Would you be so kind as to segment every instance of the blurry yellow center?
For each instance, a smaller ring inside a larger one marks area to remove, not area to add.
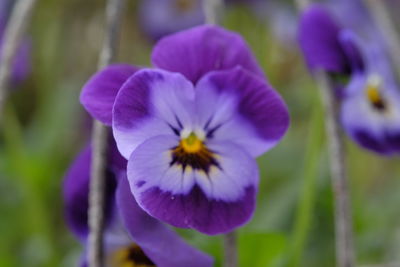
[[[366,93],[368,98],[370,102],[375,104],[381,102],[382,100],[381,95],[378,88],[373,86],[369,86],[367,87],[367,91]]]
[[[186,153],[196,153],[200,151],[204,148],[203,142],[192,132],[187,138],[181,140],[180,144],[183,149]]]
[[[178,10],[182,12],[186,12],[191,10],[193,9],[195,5],[195,1],[193,0],[175,0],[175,4],[177,9]]]
[[[141,249],[140,247],[135,244],[132,244],[132,245],[125,247],[119,249],[113,252],[112,256],[109,262],[109,266],[116,267],[152,267],[156,266],[144,253]]]
[[[381,92],[381,88],[382,82],[379,76],[374,75],[369,78],[366,89],[365,93],[368,100],[374,108],[380,111],[382,111],[386,109],[386,104],[385,100],[382,96]]]

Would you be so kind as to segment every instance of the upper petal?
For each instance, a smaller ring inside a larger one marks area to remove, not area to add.
[[[116,99],[113,114],[113,132],[119,150],[124,157],[128,159],[135,148],[147,139],[157,135],[164,134],[178,135],[183,126],[191,125],[191,121],[193,106],[194,90],[193,85],[180,74],[157,70],[146,69],[140,71],[130,78],[122,87]]]
[[[197,122],[201,128],[205,129],[209,138],[217,140],[228,140],[240,145],[244,149],[253,156],[258,156],[277,144],[286,132],[289,125],[289,116],[287,108],[284,102],[278,93],[264,80],[239,67],[232,70],[212,72],[200,80],[196,88],[196,115],[199,117]]]
[[[123,221],[133,241],[137,243],[151,260],[159,267],[185,267],[189,266],[198,267],[211,267],[213,263],[212,258],[204,253],[190,246],[176,233],[154,218],[145,213],[138,205],[130,190],[127,178],[120,179],[117,191],[117,201]]]
[[[112,109],[117,94],[124,82],[138,70],[138,68],[127,64],[114,64],[106,67],[92,76],[88,82],[84,86],[81,93],[80,100],[85,109],[96,119],[107,125],[111,125],[112,121]]]
[[[311,70],[322,69],[327,71],[347,74],[350,70],[345,53],[343,50],[339,41],[339,32],[341,29],[328,11],[323,7],[317,4],[313,4],[303,12],[300,19],[298,37],[301,48],[308,65]]]
[[[156,45],[153,50],[152,57],[152,61],[154,65],[160,68],[175,72],[181,73],[195,84],[202,76],[211,71],[229,69],[237,66],[241,66],[261,77],[265,78],[263,72],[257,63],[249,48],[243,39],[239,34],[228,31],[220,27],[208,25],[202,25],[191,29],[182,31],[163,38]]]
[[[231,142],[210,142],[205,145],[212,151],[213,163],[206,168],[199,168],[199,162],[193,162],[194,155],[188,155],[187,161],[179,162],[173,160],[173,149],[178,143],[179,139],[169,136],[158,136],[150,139],[139,146],[132,154],[128,162],[128,177],[131,189],[140,206],[152,216],[178,227],[186,227],[193,228],[203,233],[210,234],[224,233],[242,225],[250,219],[255,207],[255,195],[258,182],[258,169],[255,160],[239,146]]]

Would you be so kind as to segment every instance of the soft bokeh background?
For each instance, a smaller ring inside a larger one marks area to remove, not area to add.
[[[32,73],[28,79],[12,91],[6,106],[3,131],[0,136],[0,266],[63,266],[67,267],[74,266],[81,253],[81,246],[68,231],[64,222],[61,194],[63,176],[70,162],[88,140],[90,133],[90,119],[78,102],[79,92],[88,77],[95,72],[102,39],[104,20],[104,1],[92,0],[41,0],[38,5],[28,32],[32,41]],[[283,142],[270,152],[260,158],[261,178],[257,210],[252,221],[239,231],[240,266],[267,267],[289,266],[326,267],[334,266],[333,202],[328,170],[323,117],[318,91],[306,70],[292,35],[296,21],[294,8],[284,1],[279,1],[286,16],[273,16],[277,11],[258,9],[257,15],[249,8],[238,6],[227,8],[223,23],[227,28],[239,31],[249,43],[272,84],[283,96],[289,107],[292,119],[291,127]],[[357,263],[361,265],[400,261],[400,166],[398,158],[382,158],[365,151],[348,141],[345,145],[347,149],[357,256]],[[141,65],[149,65],[149,56],[153,43],[141,30],[137,20],[137,1],[127,1],[118,61]],[[192,231],[179,230],[189,241],[217,258],[217,266],[221,266],[222,250],[222,241],[220,237],[207,237]]]

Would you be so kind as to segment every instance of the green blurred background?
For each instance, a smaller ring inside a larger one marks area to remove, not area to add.
[[[32,42],[32,74],[21,86],[12,90],[5,108],[4,128],[0,136],[0,266],[75,266],[82,248],[67,229],[63,217],[62,190],[63,176],[71,161],[88,140],[90,133],[90,119],[81,106],[78,99],[82,84],[95,72],[103,34],[105,1],[91,0],[43,0],[38,3],[29,31]],[[240,32],[249,43],[268,76],[269,81],[283,96],[289,106],[292,122],[289,132],[278,146],[259,159],[261,174],[257,210],[251,222],[239,231],[240,267],[277,267],[284,266],[327,267],[334,266],[333,204],[325,141],[323,114],[318,91],[306,70],[296,44],[281,40],[274,35],[268,20],[254,15],[248,8],[236,6],[225,10],[224,26]],[[365,151],[348,141],[345,146],[347,150],[357,257],[358,265],[400,261],[400,165],[397,158],[382,158]],[[128,1],[124,19],[122,37],[117,61],[140,65],[148,65],[152,42],[141,32],[137,22],[137,1]],[[222,250],[222,237],[207,237],[190,230],[179,230],[190,242],[212,254],[217,260],[216,266],[221,266]]]

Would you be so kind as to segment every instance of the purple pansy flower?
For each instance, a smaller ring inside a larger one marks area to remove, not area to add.
[[[16,84],[24,80],[28,75],[30,71],[30,42],[25,39],[21,44],[17,52],[14,62],[11,79],[12,83]],[[15,1],[7,0],[1,0],[0,7],[0,51],[2,46],[5,29],[11,12],[14,5]]]
[[[121,266],[135,266],[184,267],[190,266],[203,267],[212,267],[212,259],[205,254],[187,245],[177,234],[160,222],[151,217],[138,206],[130,190],[126,176],[126,160],[121,157],[116,149],[114,141],[110,139],[108,156],[106,196],[106,227],[104,235],[104,242],[106,266],[116,267]],[[67,221],[72,230],[85,245],[88,233],[87,224],[89,172],[91,156],[91,150],[88,146],[77,158],[67,174],[64,185],[64,193]],[[85,256],[82,260],[81,266],[87,266]]]
[[[113,95],[105,100],[100,89],[113,83],[113,75],[107,75],[105,70],[95,76],[83,89],[81,101],[88,110],[103,110],[90,113],[96,118],[108,124],[112,122],[113,132],[119,151],[128,161],[128,178],[131,189],[139,205],[152,216],[178,227],[193,228],[208,235],[227,232],[245,223],[253,213],[258,182],[258,170],[255,158],[276,145],[286,132],[289,122],[288,111],[280,96],[269,86],[262,71],[242,38],[238,35],[215,26],[200,26],[163,38],[153,49],[152,60],[157,69],[143,69],[134,73],[130,78],[117,79],[114,86],[106,91]],[[97,105],[103,101],[109,101],[107,105]],[[113,103],[112,120],[109,107]]]
[[[157,40],[166,35],[198,25],[203,24],[205,20],[203,9],[203,0],[142,0],[140,6],[140,20],[143,30],[151,37],[155,40]]]
[[[318,5],[313,5],[304,12],[300,21],[299,40],[307,62],[311,70],[322,69],[332,74],[347,77],[348,81],[341,85],[341,120],[347,134],[357,143],[367,149],[385,155],[396,154],[400,152],[400,94],[397,81],[396,81],[389,57],[386,53],[386,47],[380,33],[375,27],[369,15],[360,2],[356,1],[344,1],[341,6],[336,5],[335,11],[330,12],[329,8]],[[357,21],[348,16],[335,18],[335,12],[341,14],[357,14]]]

